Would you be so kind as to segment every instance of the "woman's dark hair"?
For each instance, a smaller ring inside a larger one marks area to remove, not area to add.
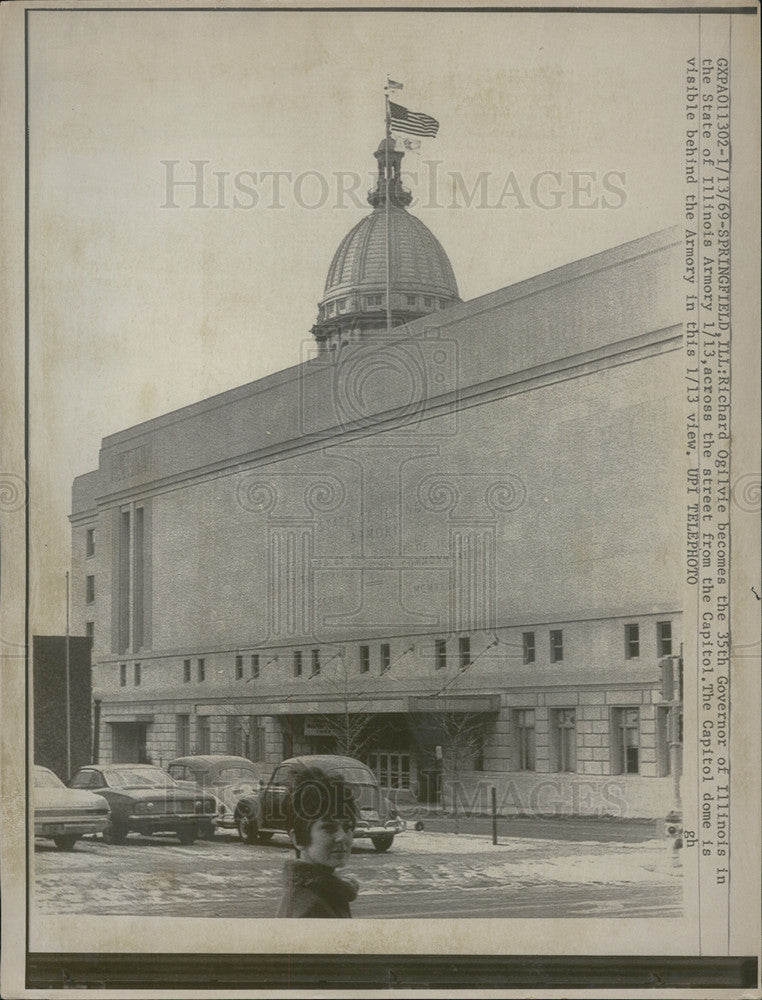
[[[293,831],[297,846],[305,846],[309,844],[311,827],[317,820],[326,818],[339,821],[349,820],[354,828],[359,817],[359,812],[353,788],[340,774],[328,774],[318,767],[301,768],[294,776],[287,803],[287,823],[289,831]]]

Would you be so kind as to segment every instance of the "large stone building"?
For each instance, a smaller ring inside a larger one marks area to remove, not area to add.
[[[382,143],[373,209],[342,241],[331,264],[316,324],[314,356],[302,364],[106,437],[97,470],[76,479],[72,493],[74,627],[93,636],[94,692],[101,705],[101,758],[163,762],[189,752],[238,752],[272,765],[293,752],[349,750],[375,767],[384,784],[410,786],[425,798],[440,767],[467,800],[494,783],[503,806],[521,811],[662,814],[672,805],[668,713],[659,685],[659,657],[678,654],[680,641],[680,468],[674,459],[680,426],[681,314],[674,294],[681,235],[668,229],[467,302],[461,302],[450,261],[434,235],[406,209],[410,200],[399,181],[401,154]],[[386,228],[389,232],[392,332],[386,333]]]

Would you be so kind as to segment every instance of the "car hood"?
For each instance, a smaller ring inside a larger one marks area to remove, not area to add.
[[[90,809],[97,808],[102,809],[107,808],[102,797],[86,790],[79,790],[64,788],[34,788],[34,803],[36,808],[85,808]]]

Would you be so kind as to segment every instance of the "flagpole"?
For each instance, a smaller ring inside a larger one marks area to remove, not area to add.
[[[390,215],[390,189],[389,166],[389,143],[391,139],[391,118],[388,89],[385,89],[385,118],[386,132],[385,155],[386,195],[385,203],[386,223],[386,328],[387,336],[390,337],[392,328],[391,317],[391,268],[390,264],[391,250]]]

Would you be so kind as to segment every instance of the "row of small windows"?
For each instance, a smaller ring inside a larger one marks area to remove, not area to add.
[[[204,658],[198,658],[196,661],[196,680],[199,682],[204,682],[206,674]],[[183,679],[185,683],[189,683],[191,680],[192,666],[191,659],[185,659],[183,665]]]
[[[461,636],[458,640],[458,664],[460,669],[464,669],[471,664],[471,657],[470,636]],[[435,642],[435,664],[437,669],[445,669],[447,666],[447,640],[438,638]]]
[[[292,670],[294,678],[305,675],[305,657],[309,658],[309,677],[321,674],[321,657],[319,649],[314,648],[307,654],[302,650],[294,650],[292,654]],[[248,676],[255,679],[260,676],[260,654],[252,654],[247,657],[238,653],[235,657],[235,676],[237,680],[243,679],[248,667]],[[659,657],[672,655],[672,623],[668,621],[657,622],[657,653]],[[640,625],[629,623],[625,627],[625,655],[628,660],[638,658],[640,654]],[[563,630],[549,630],[549,656],[551,664],[562,662],[564,657]],[[522,637],[522,661],[525,666],[536,662],[536,632],[523,632]],[[460,636],[458,640],[457,661],[459,669],[465,669],[472,663],[471,636]],[[435,665],[438,670],[446,669],[448,665],[448,644],[446,639],[435,639],[434,650]],[[390,643],[381,643],[378,648],[380,673],[386,672],[392,665]],[[369,673],[371,668],[371,646],[359,645],[359,673]],[[196,663],[195,678],[197,682],[205,681],[205,658],[197,658]],[[190,683],[193,677],[192,660],[185,659],[183,665],[183,683]],[[87,623],[88,635],[92,638],[93,623]]]
[[[422,301],[424,308],[445,308],[449,305],[447,299],[438,299],[433,296],[423,296],[408,294],[406,298],[406,305],[410,307],[418,307]],[[348,303],[347,299],[341,299],[334,303],[327,303],[324,308],[326,317],[336,314],[338,315],[346,311]],[[378,293],[364,296],[364,305],[369,308],[376,308],[383,306],[383,296]]]
[[[611,760],[612,772],[618,774],[638,774],[641,769],[640,742],[640,709],[636,707],[618,707],[611,710],[609,746],[599,748]],[[550,739],[549,748],[551,769],[560,772],[575,772],[577,768],[577,743],[576,712],[575,708],[559,708],[550,710]],[[516,769],[526,771],[536,771],[536,737],[534,709],[514,709],[512,714],[515,737]],[[661,715],[657,717],[662,730],[662,742],[666,744],[666,716]],[[665,752],[663,761],[665,773],[668,768],[668,758]]]
[[[549,635],[549,658],[551,663],[555,663],[563,661],[563,630],[550,630]],[[536,658],[536,636],[535,632],[524,632],[522,635],[522,661],[524,665],[534,663]]]
[[[640,657],[640,625],[636,623],[629,623],[624,626],[624,651],[626,659],[635,659]],[[671,621],[656,622],[656,651],[658,657],[664,657],[672,654],[672,625]],[[551,664],[563,661],[564,648],[563,643],[563,630],[549,630],[549,657]],[[522,659],[524,665],[534,663],[536,658],[536,632],[523,632],[522,637]]]
[[[140,661],[133,664],[133,682],[134,686],[140,686],[142,677],[142,670]],[[126,663],[122,663],[119,668],[120,682],[120,686],[125,687],[127,683],[128,667]]]

